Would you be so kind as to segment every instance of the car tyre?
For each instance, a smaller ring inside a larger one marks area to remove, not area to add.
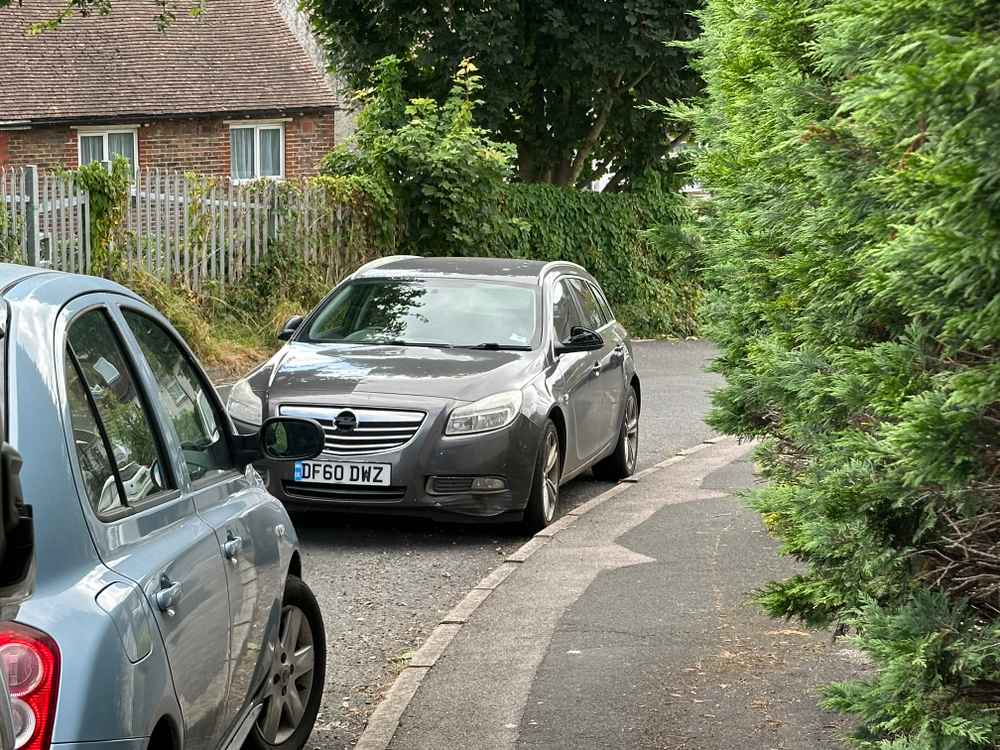
[[[313,729],[318,713],[325,683],[326,653],[325,630],[319,605],[311,589],[299,578],[290,575],[286,582],[278,640],[274,648],[264,704],[244,746],[249,750],[301,750],[306,744]]]
[[[634,386],[630,386],[627,392],[624,413],[619,437],[614,452],[607,458],[594,465],[593,471],[596,478],[607,481],[620,481],[633,475],[636,471],[639,440],[639,406],[638,395]]]
[[[545,426],[536,462],[533,481],[522,524],[526,532],[534,533],[548,526],[554,519],[558,511],[560,486],[562,470],[562,455],[558,431],[553,421],[548,419]]]

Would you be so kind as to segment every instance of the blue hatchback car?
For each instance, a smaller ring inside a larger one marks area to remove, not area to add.
[[[251,747],[299,749],[306,743],[317,714],[325,678],[325,634],[319,606],[302,579],[302,564],[294,528],[281,504],[267,492],[253,466],[254,460],[298,460],[315,457],[323,448],[323,428],[311,420],[283,418],[266,422],[257,435],[238,436],[204,372],[170,324],[133,292],[105,280],[0,264],[0,357],[4,440],[21,454],[20,491],[33,509],[37,572],[33,596],[21,605],[15,622],[0,623],[0,660],[9,688],[17,749],[44,750],[52,746],[118,750]]]

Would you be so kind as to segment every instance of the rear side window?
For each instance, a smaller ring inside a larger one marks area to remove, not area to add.
[[[145,315],[132,311],[124,311],[124,317],[134,334],[155,378],[158,388],[158,398],[162,411],[171,422],[181,443],[189,476],[192,481],[211,480],[231,470],[234,465],[217,415],[202,379],[175,340],[161,325]]]
[[[88,498],[98,515],[115,514],[145,502],[167,488],[164,479],[162,452],[154,432],[147,408],[124,351],[107,315],[96,308],[78,317],[70,326],[67,347],[67,385],[74,441]]]
[[[584,326],[596,331],[610,322],[591,285],[585,281],[574,278],[569,281],[582,309],[585,321]]]

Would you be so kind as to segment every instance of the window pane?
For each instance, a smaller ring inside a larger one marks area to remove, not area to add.
[[[260,176],[274,177],[281,176],[281,130],[277,128],[259,129],[260,145]]]
[[[593,290],[589,284],[579,279],[571,279],[571,284],[577,297],[584,315],[585,326],[596,331],[605,325],[608,321],[605,317],[604,311],[598,302]]]
[[[567,286],[565,280],[555,284],[553,304],[553,317],[556,336],[559,341],[569,341],[573,327],[583,326],[583,322],[580,318],[573,296]]]
[[[181,442],[191,481],[215,477],[233,468],[227,444],[219,426],[220,422],[198,375],[170,334],[152,319],[136,312],[125,312],[124,316],[135,335],[158,384],[160,406],[172,423]]]
[[[361,343],[397,341],[464,346],[487,344],[514,347],[528,347],[536,340],[537,287],[464,279],[380,280],[358,280],[346,285],[325,304],[306,334],[308,341],[343,341]]]
[[[164,489],[162,468],[164,464],[157,446],[149,419],[140,397],[139,386],[133,379],[123,351],[107,317],[99,310],[93,310],[83,315],[74,322],[69,333],[69,343],[81,367],[85,382],[96,403],[100,421],[104,426],[125,492],[125,505],[132,505]]]
[[[231,136],[231,176],[235,179],[249,179],[254,177],[254,128],[234,128],[230,130]]]
[[[82,166],[95,161],[104,161],[104,137],[101,135],[83,135],[80,139],[80,165]]]
[[[134,173],[136,164],[135,155],[135,133],[111,133],[108,137],[109,159],[110,160],[119,155],[124,156],[129,162]]]
[[[67,388],[74,442],[88,500],[99,515],[121,510],[125,505],[114,477],[111,460],[90,403],[71,357],[67,353],[65,365],[67,376]]]

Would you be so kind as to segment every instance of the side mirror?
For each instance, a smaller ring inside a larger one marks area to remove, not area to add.
[[[286,321],[278,335],[278,340],[286,341],[290,339],[295,332],[301,325],[304,319],[303,316],[294,316]]]
[[[260,434],[260,448],[264,457],[278,461],[294,461],[314,458],[325,450],[325,433],[321,425],[315,420],[285,417],[274,417],[264,422]]]
[[[555,348],[555,354],[560,355],[566,353],[572,353],[596,351],[604,348],[604,341],[602,336],[595,331],[581,327],[575,327],[571,329],[571,337],[566,341],[558,343]]]

